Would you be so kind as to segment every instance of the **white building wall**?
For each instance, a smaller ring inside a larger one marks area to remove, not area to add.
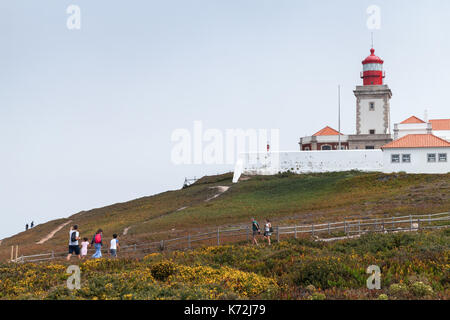
[[[360,129],[362,134],[369,134],[370,130],[374,129],[376,134],[386,134],[384,124],[384,98],[362,98],[360,102],[361,109],[360,122],[361,126]],[[370,103],[374,101],[375,107],[373,111],[370,110]]]
[[[247,174],[270,175],[288,171],[297,173],[320,172],[343,171],[353,170],[368,171],[382,171],[383,167],[382,160],[382,151],[378,149],[376,150],[352,150],[312,151],[299,151],[281,152],[259,153],[246,153],[241,155],[241,159],[243,163],[243,173]]]
[[[425,123],[417,123],[403,124],[399,123],[401,124],[396,124],[396,128],[398,129],[398,134],[397,139],[410,134],[425,134],[429,133],[427,129],[429,124]]]
[[[446,173],[450,172],[450,148],[408,148],[400,149],[385,149],[383,152],[383,172],[390,173],[403,171],[409,173]],[[436,162],[428,162],[427,157],[428,152],[436,154]],[[440,153],[447,153],[447,162],[439,162],[438,155]],[[393,154],[400,154],[400,163],[392,163],[391,158]],[[411,163],[402,162],[402,154],[410,154]]]
[[[241,174],[256,175],[272,175],[282,172],[290,171],[296,173],[324,172],[358,170],[362,171],[383,172],[387,173],[398,172],[436,174],[444,174],[450,172],[450,148],[418,148],[362,150],[302,151],[247,153],[241,154],[236,166],[233,182],[237,182]],[[400,163],[391,163],[391,154],[400,154]],[[436,162],[428,162],[427,157],[428,152],[436,154]],[[447,153],[447,162],[439,162],[439,153]],[[409,154],[411,162],[407,163],[401,161],[402,154]]]

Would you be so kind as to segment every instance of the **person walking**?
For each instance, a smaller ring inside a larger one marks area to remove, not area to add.
[[[92,257],[95,258],[101,258],[102,256],[101,249],[103,244],[102,239],[102,229],[98,229],[91,242],[91,244],[93,244],[96,251]]]
[[[31,228],[35,227],[34,226],[34,221],[32,221],[30,227]]]
[[[268,245],[271,245],[271,237],[273,230],[271,223],[268,218],[266,220],[264,228],[264,238],[268,240]]]
[[[84,239],[83,237],[83,242],[81,244],[81,258],[84,259],[87,257],[88,248],[90,245],[90,244],[88,240],[89,239],[85,237]]]
[[[110,255],[115,258],[116,256],[117,258],[117,251],[119,248],[119,242],[117,238],[117,234],[113,234],[113,238],[110,242]]]
[[[69,252],[66,258],[68,262],[73,254],[77,255],[80,260],[81,258],[80,253],[80,249],[78,241],[80,239],[79,234],[78,227],[79,226],[75,225],[74,226],[70,228],[69,234],[70,238],[69,239]]]
[[[27,231],[29,227],[28,222],[25,227],[26,232]]]
[[[255,219],[256,218],[251,218],[252,224],[252,243],[256,245],[258,245],[258,242],[256,238],[260,233],[260,227],[258,223]]]

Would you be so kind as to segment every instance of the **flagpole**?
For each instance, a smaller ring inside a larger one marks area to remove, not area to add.
[[[338,150],[341,150],[341,135],[340,112],[340,85],[338,85],[338,133],[339,131],[338,138]]]

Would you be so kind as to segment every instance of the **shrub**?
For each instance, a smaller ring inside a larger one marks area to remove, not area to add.
[[[364,286],[366,280],[365,277],[364,270],[361,272],[353,267],[345,264],[345,263],[337,258],[331,257],[325,257],[327,258],[314,259],[311,261],[306,261],[300,265],[297,272],[294,273],[294,283],[300,286],[311,284],[322,289],[326,289],[334,287],[343,288],[358,288]]]
[[[392,284],[389,288],[389,292],[393,295],[397,297],[403,297],[407,295],[408,293],[408,289],[406,285],[404,284],[398,283],[400,284]]]
[[[156,279],[161,281],[165,281],[168,277],[174,274],[176,270],[176,266],[173,262],[169,261],[162,261],[151,266],[151,268],[150,268],[152,276]]]
[[[378,300],[388,300],[388,296],[385,294],[380,294],[378,298]]]
[[[414,282],[410,287],[411,292],[417,297],[420,297],[429,296],[433,294],[433,290],[432,287],[420,281],[418,282]]]
[[[309,284],[311,285],[308,285],[305,289],[309,292],[313,292],[317,289],[313,286],[315,285]]]
[[[321,293],[316,293],[318,292],[314,293],[307,298],[310,300],[325,300],[326,298],[325,294]]]

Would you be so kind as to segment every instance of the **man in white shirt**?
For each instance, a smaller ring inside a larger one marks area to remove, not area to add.
[[[72,254],[76,254],[80,260],[81,258],[80,253],[80,249],[79,245],[78,240],[80,240],[80,237],[77,224],[76,226],[75,224],[74,226],[70,228],[69,237],[69,255],[68,253],[67,260],[69,261],[72,255]]]

